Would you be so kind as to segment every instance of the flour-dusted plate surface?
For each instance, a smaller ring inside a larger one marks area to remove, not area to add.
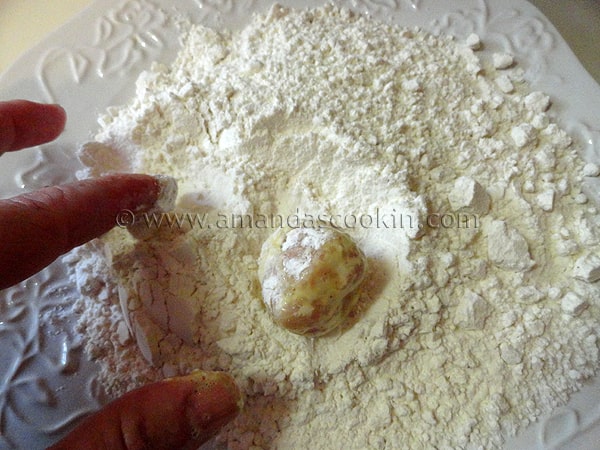
[[[42,147],[1,157],[0,196],[5,197],[46,185],[72,180],[78,167],[73,156],[77,145],[88,140],[97,127],[95,119],[106,107],[124,102],[133,92],[135,78],[154,61],[170,62],[178,49],[178,36],[188,20],[214,26],[239,26],[248,22],[251,11],[265,12],[272,2],[244,1],[187,0],[178,2],[177,9],[168,1],[109,1],[98,2],[26,55],[0,79],[0,98],[23,98],[61,103],[67,110],[70,120],[65,132],[57,142]],[[0,382],[1,448],[42,448],[59,437],[80,417],[98,406],[103,401],[94,380],[96,367],[85,360],[68,309],[76,292],[66,279],[63,266],[56,264],[21,285],[0,293],[0,338],[3,346]],[[358,11],[402,25],[420,25],[428,31],[450,33],[462,40],[472,32],[480,35],[488,53],[501,50],[512,53],[534,90],[541,90],[550,95],[553,101],[552,114],[577,139],[586,160],[600,163],[600,109],[600,88],[582,68],[550,23],[533,7],[522,1],[493,2],[489,1],[355,0],[340,3]],[[599,382],[590,382],[568,405],[508,442],[505,448],[595,448],[600,438]],[[300,8],[318,5],[322,2],[281,2]]]

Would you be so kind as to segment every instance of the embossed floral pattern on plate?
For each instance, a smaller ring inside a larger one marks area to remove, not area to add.
[[[73,148],[89,138],[96,115],[112,103],[125,100],[129,96],[138,73],[155,60],[169,61],[177,50],[177,38],[186,19],[216,27],[232,26],[247,22],[252,12],[266,11],[273,1],[256,0],[112,0],[95,3],[79,20],[73,22],[32,51],[27,58],[0,80],[0,92],[61,103],[77,119],[59,142],[34,150],[16,169],[0,165],[2,175],[13,179],[17,189],[32,189],[73,179]],[[99,388],[94,384],[94,366],[85,361],[68,317],[73,303],[73,284],[66,278],[62,264],[55,264],[24,283],[0,293],[0,338],[3,345],[0,369],[0,448],[42,447],[56,439],[80,417],[98,405]],[[455,0],[444,2],[433,0],[342,0],[336,2],[379,19],[410,26],[417,25],[436,33],[443,32],[463,38],[473,31],[481,36],[488,51],[507,51],[512,53],[534,87],[546,91],[556,100],[559,119],[581,144],[585,158],[600,162],[600,111],[600,89],[582,70],[549,22],[525,1]],[[559,410],[533,431],[535,445],[542,449],[568,444],[570,439],[598,426],[600,407],[581,409],[577,405]],[[316,6],[325,2],[313,0],[307,2],[281,1],[295,7]]]

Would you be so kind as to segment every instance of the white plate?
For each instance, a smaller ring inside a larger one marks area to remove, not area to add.
[[[77,145],[89,139],[96,128],[95,118],[106,107],[123,102],[132,94],[136,76],[154,60],[167,62],[175,56],[183,18],[217,27],[237,27],[248,21],[251,12],[265,11],[272,2],[259,0],[124,0],[97,0],[91,7],[25,55],[0,78],[0,99],[20,98],[61,103],[66,109],[70,120],[64,134],[55,143],[17,153],[4,155],[0,161],[0,197],[6,197],[43,186],[71,180],[77,165],[73,153]],[[82,416],[102,403],[94,382],[95,365],[86,361],[73,328],[70,306],[75,293],[60,264],[55,264],[24,283],[0,293],[0,448],[42,448],[57,439]],[[550,22],[536,9],[523,0],[488,1],[482,0],[346,0],[338,2],[374,17],[408,26],[417,25],[434,32],[445,32],[463,38],[472,31],[482,36],[487,52],[502,50],[513,53],[533,88],[550,94],[553,101],[552,114],[578,140],[586,160],[600,163],[600,87],[584,70]],[[600,381],[598,377],[572,398],[568,405],[507,442],[506,448],[566,448],[593,449],[600,440]],[[281,1],[295,7],[317,6],[323,1]]]

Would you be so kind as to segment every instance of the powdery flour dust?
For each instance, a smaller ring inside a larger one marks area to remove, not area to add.
[[[255,217],[387,217],[387,222],[344,228],[367,258],[368,269],[355,312],[342,327],[330,335],[312,339],[290,333],[272,322],[261,299],[256,267],[262,244],[274,230],[270,227],[162,226],[153,229],[140,221],[130,230],[118,229],[68,255],[81,294],[79,331],[85,336],[87,353],[101,364],[100,380],[109,394],[116,395],[144,383],[199,368],[225,370],[234,375],[246,396],[246,407],[237,420],[220,434],[217,441],[231,448],[346,448],[496,448],[510,435],[562,403],[597,368],[600,259],[597,210],[580,191],[584,167],[569,136],[548,118],[549,98],[540,92],[530,92],[510,54],[481,60],[473,50],[481,44],[475,35],[463,42],[385,24],[330,6],[300,12],[276,6],[239,32],[218,32],[196,25],[185,35],[179,56],[170,67],[155,65],[138,78],[135,98],[102,114],[95,144],[82,147],[80,156],[87,168],[81,176],[97,176],[114,170],[171,174],[180,186],[174,213],[202,214],[214,225],[220,217]],[[452,221],[460,213],[473,221]],[[599,171],[588,163],[585,174]]]

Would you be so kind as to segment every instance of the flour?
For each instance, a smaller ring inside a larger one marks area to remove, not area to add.
[[[281,251],[286,251],[293,248],[302,247],[308,249],[316,250],[323,245],[326,239],[332,236],[331,232],[326,231],[322,234],[312,233],[298,233],[300,232],[289,233],[281,246]],[[287,274],[291,275],[295,279],[300,280],[304,272],[310,267],[311,259],[309,252],[303,252],[294,257],[290,257],[283,262],[283,267]]]
[[[196,219],[154,227],[139,221],[132,233],[119,229],[69,255],[81,293],[79,331],[86,336],[87,352],[103,366],[99,379],[112,396],[151,380],[199,369],[222,369],[232,373],[247,396],[245,410],[218,438],[230,448],[492,448],[501,446],[503,435],[510,435],[562,403],[596,370],[598,358],[599,241],[597,212],[580,190],[582,177],[598,175],[598,169],[580,162],[569,137],[546,114],[550,100],[542,93],[527,93],[511,55],[495,54],[491,61],[480,61],[472,50],[480,47],[479,37],[470,35],[467,44],[379,23],[331,6],[298,12],[276,6],[237,34],[195,27],[185,36],[180,54],[170,67],[156,65],[139,77],[132,101],[100,117],[99,145],[82,149],[82,159],[89,167],[83,176],[118,170],[170,174],[178,180],[180,193],[173,215]],[[333,334],[311,340],[273,325],[261,299],[256,266],[262,244],[275,228],[268,219],[301,221],[307,227],[325,219],[348,233],[366,256],[368,270],[352,320]]]

